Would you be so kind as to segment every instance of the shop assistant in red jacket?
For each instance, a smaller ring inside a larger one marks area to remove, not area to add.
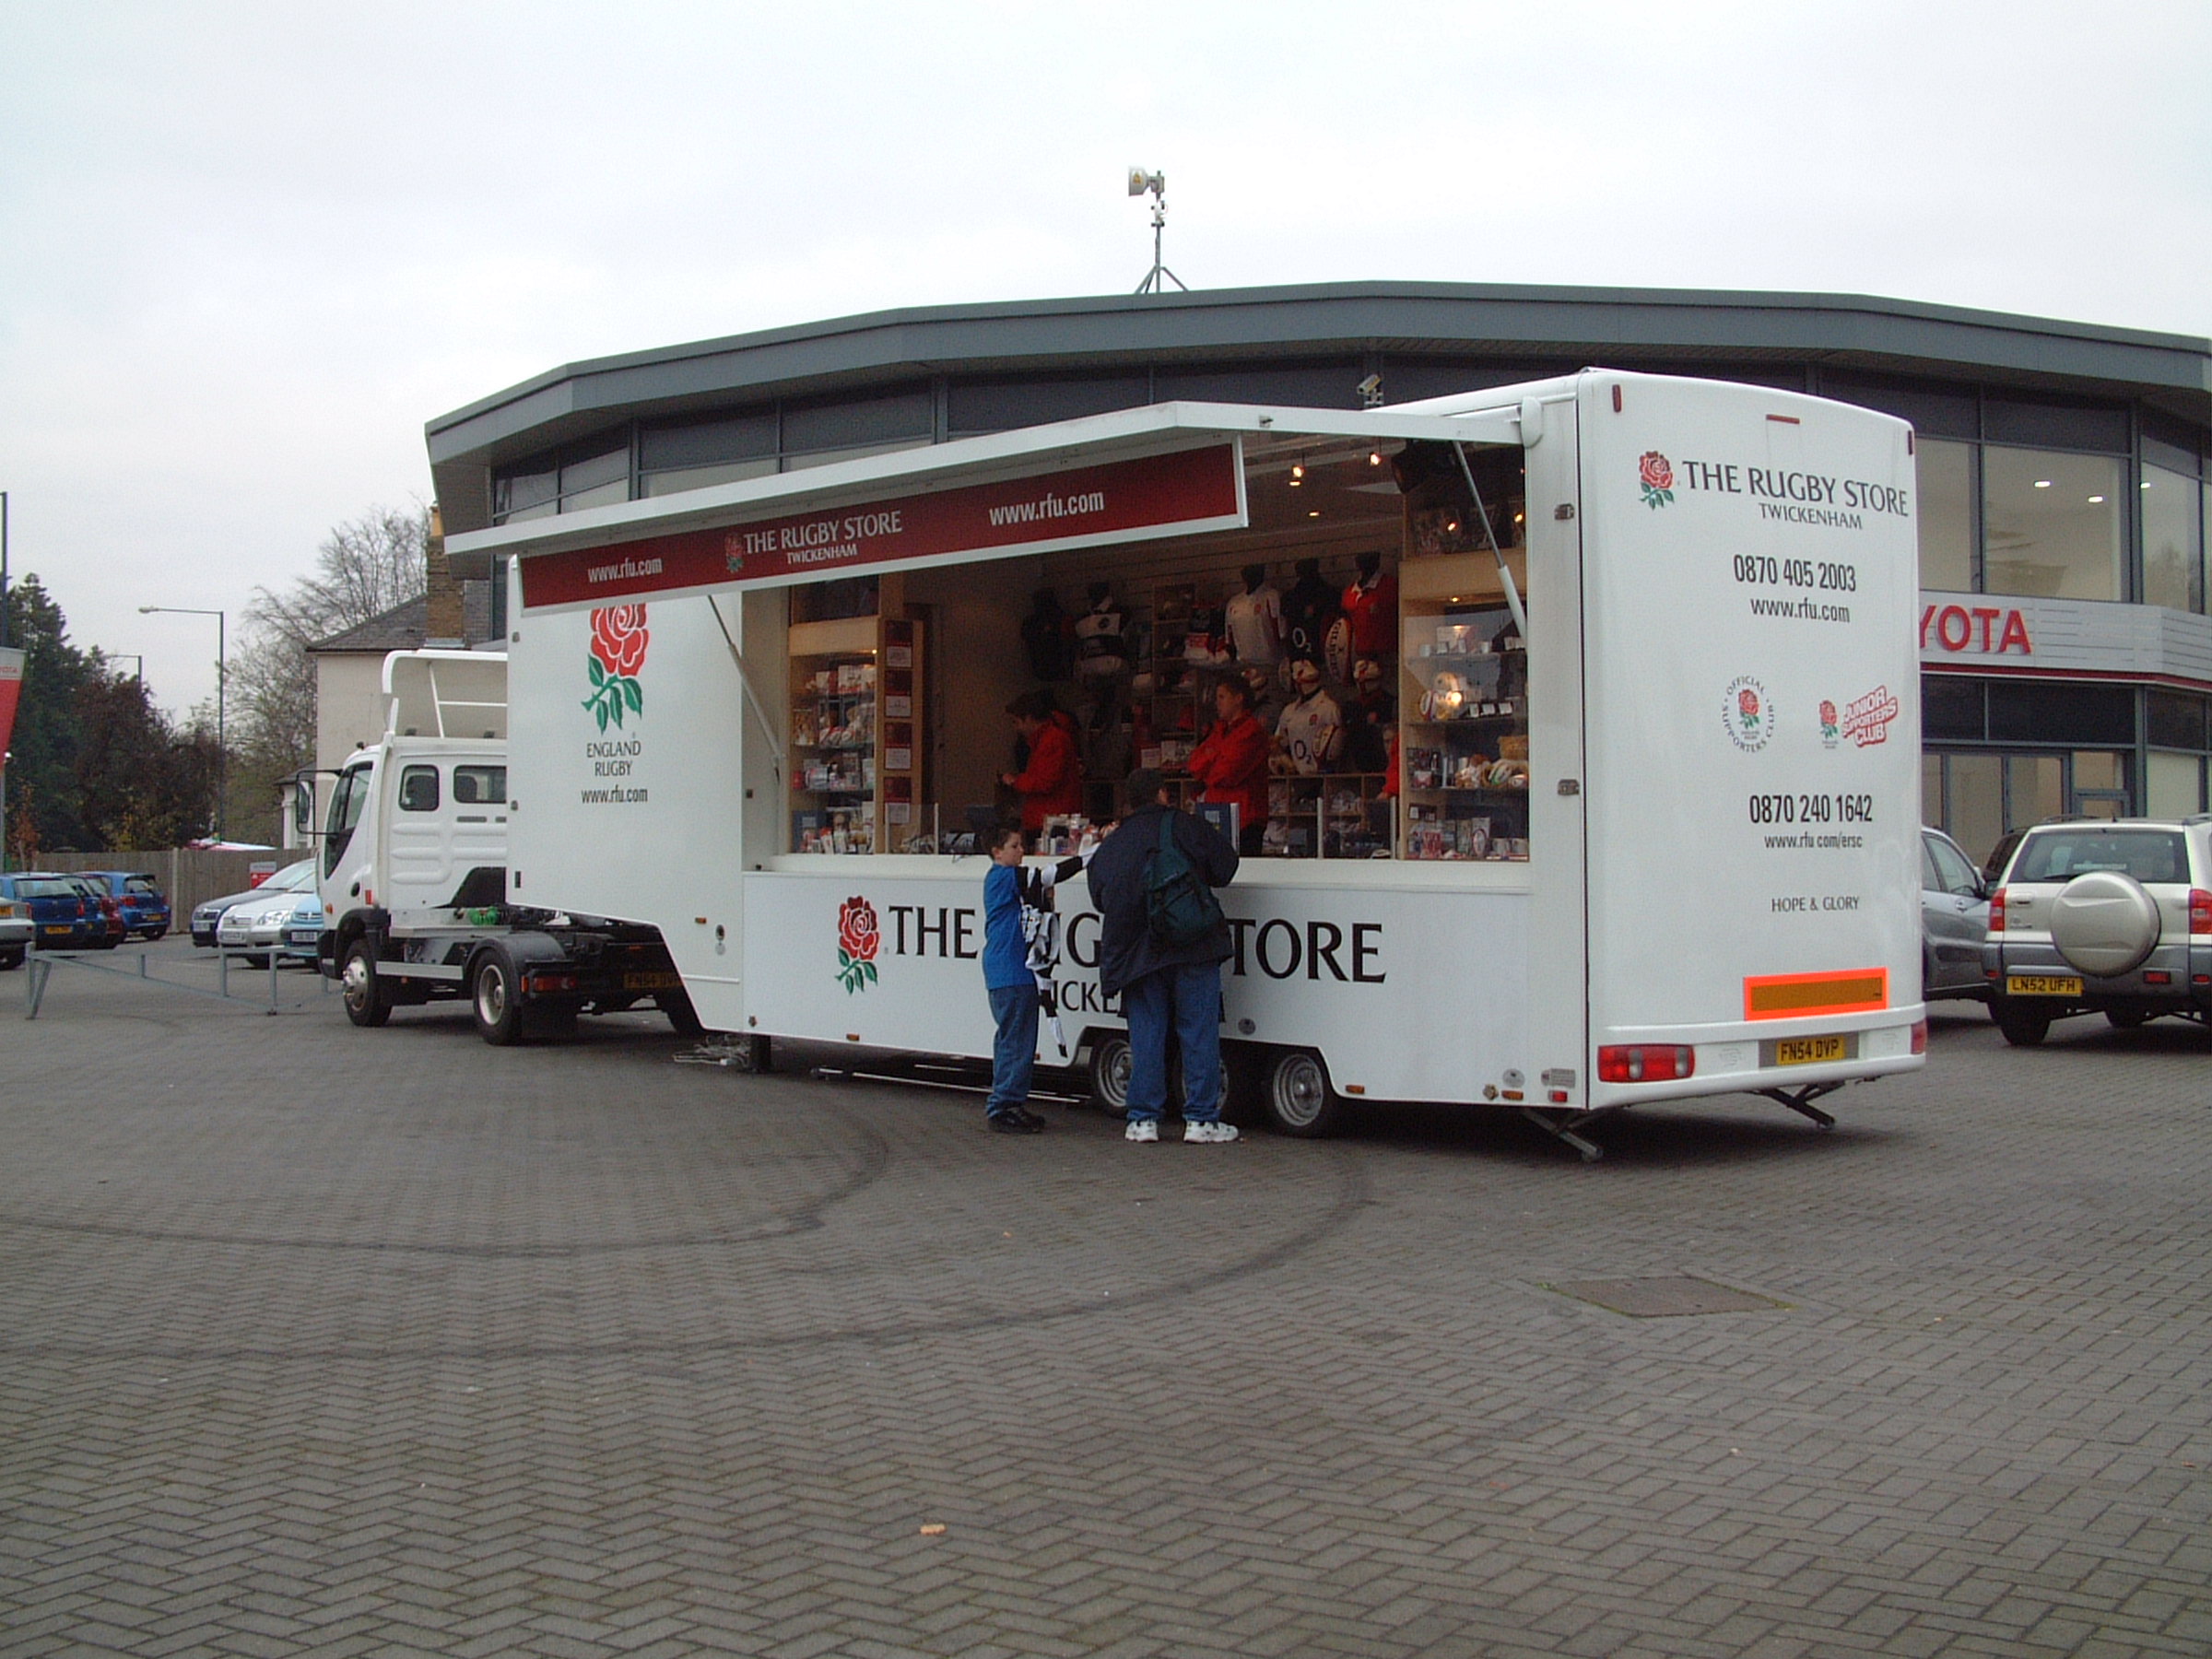
[[[1076,724],[1070,715],[1055,708],[1047,693],[1032,692],[1015,699],[1006,710],[1030,749],[1028,767],[1019,773],[1002,773],[1000,781],[1021,795],[1021,828],[1031,834],[1042,829],[1046,817],[1080,813],[1082,806],[1082,777]]]
[[[1193,777],[1205,786],[1205,802],[1233,802],[1240,807],[1241,841],[1256,849],[1267,818],[1268,763],[1272,746],[1271,735],[1251,712],[1251,690],[1242,678],[1230,676],[1215,687],[1216,724],[1192,753],[1187,765]]]

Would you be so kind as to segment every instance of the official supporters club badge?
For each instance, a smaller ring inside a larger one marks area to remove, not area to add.
[[[1744,752],[1758,752],[1766,747],[1771,735],[1773,713],[1765,686],[1754,677],[1741,676],[1728,683],[1723,700],[1723,721],[1731,740]]]

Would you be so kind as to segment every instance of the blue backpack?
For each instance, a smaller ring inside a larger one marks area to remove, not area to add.
[[[1176,812],[1170,810],[1162,815],[1159,847],[1147,857],[1145,891],[1147,928],[1154,943],[1169,949],[1181,949],[1199,943],[1225,924],[1225,915],[1210,887],[1174,840]]]

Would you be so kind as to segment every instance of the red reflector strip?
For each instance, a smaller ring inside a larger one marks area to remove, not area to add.
[[[1771,422],[1789,424],[1802,424],[1801,418],[1770,412],[1765,418]]]
[[[1747,977],[1744,981],[1746,1019],[1754,1020],[1883,1010],[1889,1006],[1888,969],[1879,968],[1858,971]]]

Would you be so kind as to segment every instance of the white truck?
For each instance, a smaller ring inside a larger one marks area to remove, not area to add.
[[[1101,618],[1149,580],[1154,640],[1082,687],[1173,769],[1175,658],[1224,667],[1225,647],[1169,643],[1173,610],[1254,564],[1359,560],[1323,665],[1344,681],[1355,654],[1396,670],[1388,771],[1277,781],[1267,846],[1224,893],[1237,949],[1225,972],[1223,1037],[1234,1071],[1281,1130],[1320,1134],[1359,1099],[1502,1104],[1593,1154],[1576,1129],[1640,1102],[1757,1091],[1826,1124],[1813,1100],[1840,1086],[1921,1065],[1915,474],[1910,427],[1865,409],[1764,388],[1592,370],[1569,377],[1367,412],[1171,403],[456,535],[455,555],[512,555],[508,856],[499,892],[437,892],[411,912],[331,883],[335,969],[407,995],[470,993],[488,1038],[650,994],[678,1020],[754,1039],[786,1038],[982,1058],[993,1036],[979,971],[982,858],[948,856],[1006,759],[999,700],[1032,683],[1017,639],[1024,596],[1040,586],[1094,595]],[[1057,1022],[1040,1035],[1040,1064],[1081,1068],[1110,1104],[1126,1084],[1122,1020],[1096,983],[1096,916],[1072,885]]]
[[[338,771],[318,857],[319,889],[331,925],[319,940],[319,966],[340,983],[347,1016],[358,1025],[382,1026],[395,1006],[468,996],[481,1032],[495,1044],[571,1030],[580,1011],[612,1012],[651,1000],[687,1032],[699,1030],[667,953],[653,928],[599,918],[524,909],[506,903],[509,808],[505,653],[432,650],[393,653],[383,665],[388,729],[381,741],[351,757]]]

